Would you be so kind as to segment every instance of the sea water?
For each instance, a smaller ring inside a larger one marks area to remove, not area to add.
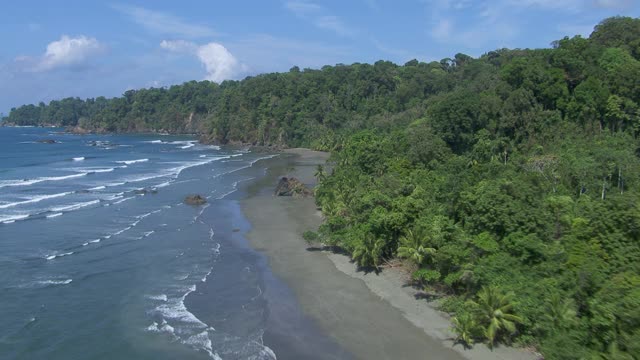
[[[256,272],[257,257],[251,251],[234,246],[232,238],[241,215],[234,197],[239,185],[263,173],[261,160],[274,156],[199,144],[195,139],[187,137],[148,135],[69,135],[54,129],[30,128],[0,128],[0,358],[41,359],[184,359],[238,358],[271,359],[276,356],[262,341],[266,318],[261,276]],[[189,306],[189,296],[208,281],[215,282],[219,294],[211,294],[198,306],[206,316],[197,315]],[[208,199],[207,205],[194,207],[183,203],[188,194],[200,194]]]

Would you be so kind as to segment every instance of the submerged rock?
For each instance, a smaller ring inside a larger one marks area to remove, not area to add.
[[[304,184],[294,177],[282,177],[279,181],[275,191],[275,196],[288,196],[303,197],[312,196],[313,192],[308,188]]]
[[[206,198],[196,194],[197,195],[190,195],[185,198],[184,203],[190,205],[196,205],[196,206],[205,204],[207,202]]]
[[[55,144],[59,143],[58,141],[51,139],[41,139],[43,140],[39,140],[35,141],[38,143],[47,144]]]
[[[139,195],[156,194],[159,192],[155,189],[137,189],[133,191],[134,194]]]

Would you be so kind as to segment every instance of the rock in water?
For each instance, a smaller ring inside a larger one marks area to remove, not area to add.
[[[200,195],[190,195],[185,198],[184,202],[189,205],[194,205],[196,206],[205,204],[207,201],[205,198]]]
[[[58,142],[58,141],[51,139],[41,139],[43,140],[39,140],[35,141],[38,143],[47,144],[57,144]]]
[[[293,177],[282,177],[279,181],[275,191],[275,196],[299,196],[304,197],[313,195],[313,192],[309,189],[301,182],[297,179]]]

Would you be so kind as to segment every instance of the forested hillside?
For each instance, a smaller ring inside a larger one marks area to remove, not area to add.
[[[121,98],[70,99],[12,109],[6,124],[75,126],[92,131],[145,131],[196,132],[211,142],[310,147],[332,151],[334,165],[330,175],[318,168],[317,201],[327,219],[317,235],[321,242],[345,249],[362,267],[374,269],[388,259],[400,256],[415,265],[415,282],[448,295],[443,302],[445,309],[455,313],[454,325],[461,342],[471,345],[474,341],[533,344],[550,359],[640,359],[640,146],[640,20],[620,17],[604,20],[588,38],[563,38],[547,49],[491,51],[476,60],[463,54],[439,62],[423,63],[413,60],[400,67],[389,62],[328,66],[319,70],[299,69],[222,83],[192,82],[168,88],[128,91]]]

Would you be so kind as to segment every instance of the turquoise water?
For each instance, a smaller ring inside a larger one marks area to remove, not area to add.
[[[78,136],[58,133],[56,129],[22,128],[0,128],[0,357],[27,359],[208,359],[270,359],[276,356],[262,340],[268,317],[268,307],[262,295],[266,268],[264,259],[234,238],[237,228],[246,228],[237,202],[239,185],[264,174],[264,160],[273,156],[201,145],[191,138],[167,136],[99,135]],[[209,200],[208,206],[194,207],[182,204],[184,197],[192,193],[204,194]],[[54,139],[56,144],[40,143],[46,139]]]

